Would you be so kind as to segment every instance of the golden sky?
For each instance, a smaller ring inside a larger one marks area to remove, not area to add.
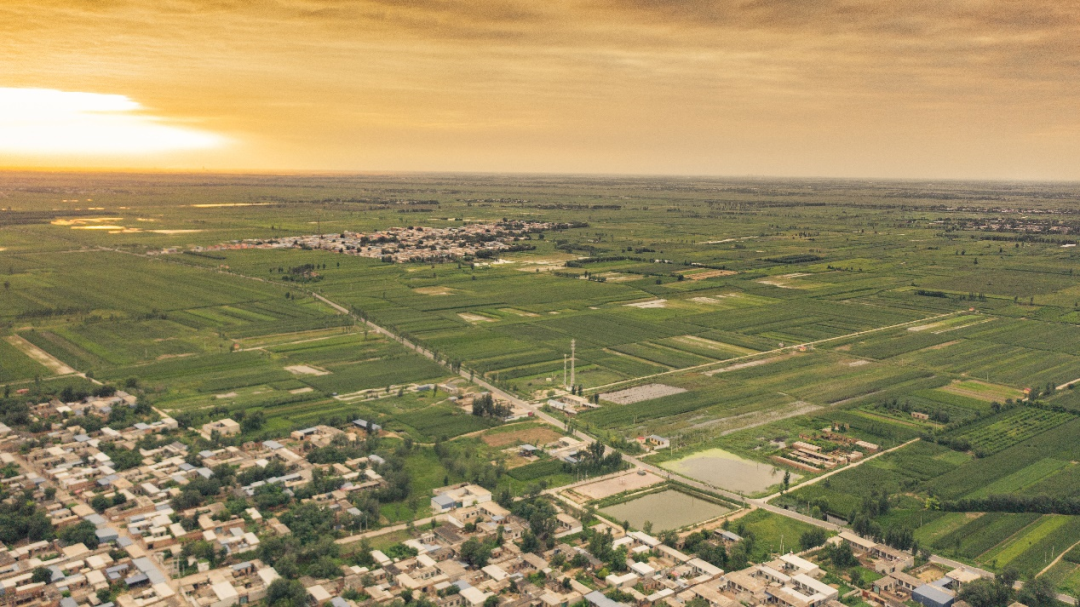
[[[1069,0],[416,0],[5,0],[0,3],[0,166],[376,171],[399,170],[1037,179],[1080,179],[1080,3]]]

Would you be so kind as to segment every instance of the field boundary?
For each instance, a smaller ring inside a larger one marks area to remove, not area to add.
[[[71,367],[62,361],[19,335],[10,335],[5,338],[7,342],[31,359],[53,372],[54,376],[59,376],[72,375],[78,373],[77,370]]]
[[[676,369],[619,381],[586,389],[585,392],[591,394],[600,391],[609,390],[613,387],[677,373],[698,371],[704,369],[737,361],[745,361],[761,356],[774,355],[786,352],[796,352],[802,349],[834,341],[842,340],[887,330],[905,327],[917,323],[924,323],[957,315],[961,311],[955,311],[942,314],[891,325],[869,329],[848,334],[801,343],[720,361],[715,361],[694,366]]]

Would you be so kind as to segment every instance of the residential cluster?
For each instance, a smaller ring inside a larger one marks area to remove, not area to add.
[[[755,563],[727,557],[749,540],[724,527],[704,530],[693,546],[685,534],[638,532],[555,496],[535,493],[516,499],[471,482],[447,484],[430,492],[430,517],[407,525],[408,534],[389,547],[373,548],[369,542],[395,529],[371,531],[380,525],[376,493],[395,490],[401,473],[369,446],[386,437],[384,428],[369,419],[356,419],[342,428],[319,424],[272,439],[243,442],[244,424],[226,417],[192,428],[120,391],[70,402],[48,401],[31,408],[32,433],[8,429],[0,434],[0,482],[5,508],[16,508],[20,498],[34,511],[24,535],[12,536],[0,552],[0,605],[39,607],[231,607],[264,601],[278,607],[349,607],[416,603],[438,607],[735,607],[746,606],[839,607],[854,600],[887,607],[900,607],[914,600],[926,607],[955,607],[958,590],[981,576],[962,567],[948,572],[922,566],[913,555],[844,531],[825,545]],[[792,443],[798,461],[827,468],[837,449],[876,450],[878,446],[849,441],[841,434],[826,433],[811,442]],[[509,446],[522,458],[551,457],[571,464],[604,451],[565,435],[548,444]],[[881,576],[867,589],[848,587],[829,571],[828,551],[848,548],[860,566]],[[283,543],[298,535],[336,555],[300,572],[283,547],[304,551],[310,546]],[[664,437],[648,436],[642,442],[655,449],[667,446]],[[309,527],[328,520],[324,536],[313,535]],[[829,452],[820,445],[824,438],[839,446]]]
[[[532,234],[575,227],[577,224],[534,221],[508,221],[495,223],[474,223],[453,227],[425,227],[419,226],[397,227],[365,233],[349,231],[327,234],[315,234],[269,239],[252,239],[233,241],[219,245],[191,248],[192,253],[209,253],[216,251],[250,249],[317,249],[399,263],[494,258],[499,253],[532,248],[522,243]],[[183,251],[172,247],[160,253],[175,253]]]

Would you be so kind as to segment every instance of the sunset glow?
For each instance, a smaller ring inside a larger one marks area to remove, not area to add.
[[[126,96],[41,89],[0,88],[0,153],[55,156],[96,154],[122,155],[211,148],[224,144],[224,138],[214,134],[171,124],[162,118],[144,113],[140,104]]]
[[[0,4],[0,86],[8,87],[2,103],[23,112],[0,119],[0,167],[28,166],[367,171],[400,170],[882,177],[1080,179],[1080,128],[1076,82],[1080,81],[1080,5],[1059,0],[1017,2],[834,0],[799,2],[776,0],[475,0],[470,2],[357,0],[282,0],[270,3],[136,0],[105,2],[7,0]]]

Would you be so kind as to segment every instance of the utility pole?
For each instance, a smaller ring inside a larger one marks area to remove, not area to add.
[[[571,342],[570,372],[570,385],[572,386],[576,385],[575,382],[575,369],[576,359],[575,355],[576,351],[576,340],[572,339]]]
[[[568,355],[564,354],[564,358],[563,379],[563,383],[564,389],[568,389],[567,378],[567,356]]]

